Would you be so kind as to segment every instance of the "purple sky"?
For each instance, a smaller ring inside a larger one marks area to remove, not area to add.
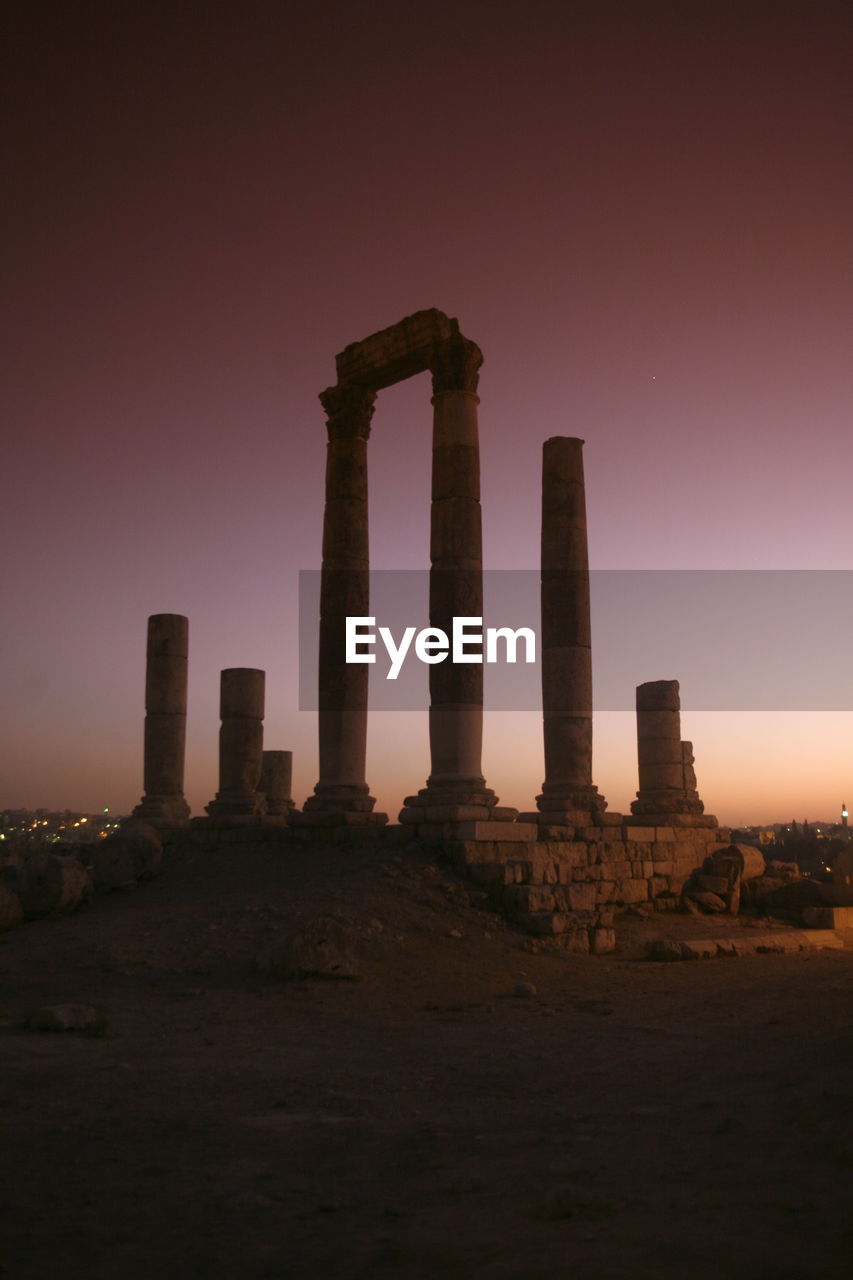
[[[557,433],[584,437],[592,566],[603,568],[853,568],[851,325],[852,22],[848,3],[511,4],[338,2],[324,3],[13,5],[6,35],[5,398],[2,805],[129,809],[140,795],[145,621],[151,611],[188,614],[191,640],[187,797],[196,813],[215,792],[218,671],[228,665],[267,669],[267,746],[293,748],[298,803],[317,781],[315,716],[297,711],[297,572],[319,566],[325,429],[317,394],[334,380],[334,354],[347,344],[426,306],[452,314],[485,351],[480,407],[485,560],[490,569],[537,567],[541,441]],[[684,737],[693,736],[705,805],[726,821],[832,817],[853,794],[853,713],[694,713],[684,686]],[[424,376],[381,393],[371,439],[372,565],[422,569],[428,558],[430,388]],[[385,713],[371,721],[368,781],[390,813],[427,775],[426,715]],[[543,778],[538,716],[498,712],[488,717],[484,771],[504,802],[528,807]],[[596,782],[618,810],[636,790],[633,717],[610,712],[597,718]],[[679,670],[641,670],[635,679],[678,678]]]

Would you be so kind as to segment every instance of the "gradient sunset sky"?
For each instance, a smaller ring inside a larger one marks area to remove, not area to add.
[[[849,3],[547,3],[415,2],[13,4],[6,44],[3,591],[1,805],[127,812],[141,796],[145,627],[150,612],[181,612],[191,619],[187,797],[196,814],[216,791],[219,669],[251,665],[267,670],[266,745],[294,750],[294,792],[300,805],[317,780],[315,715],[297,710],[298,571],[320,566],[325,429],[318,393],[333,382],[336,351],[426,306],[445,310],[484,351],[480,410],[485,565],[494,570],[538,567],[540,445],[553,434],[584,437],[591,564],[598,569],[850,570],[853,566],[853,414],[851,292],[853,28]],[[728,823],[831,818],[853,795],[853,717],[849,670],[837,711],[691,711],[689,685],[668,660],[666,671],[638,663],[629,682],[682,677],[683,736],[693,739],[705,807]],[[428,561],[431,393],[426,374],[380,394],[370,443],[371,553],[374,568],[424,568]],[[380,712],[371,719],[367,781],[391,818],[429,772],[425,713]],[[543,780],[541,729],[536,712],[487,714],[483,771],[504,802],[528,809]],[[625,810],[637,787],[633,716],[612,710],[597,715],[595,781],[615,810]],[[761,618],[737,617],[709,626],[701,641],[711,657]],[[637,613],[627,609],[620,625],[629,636]]]

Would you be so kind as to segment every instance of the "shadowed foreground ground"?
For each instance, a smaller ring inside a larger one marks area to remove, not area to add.
[[[663,919],[624,924],[617,955],[597,958],[529,953],[515,931],[468,901],[468,889],[445,870],[411,854],[253,851],[175,856],[162,877],[135,893],[113,894],[74,916],[28,924],[0,938],[0,1115],[3,1124],[1,1276],[99,1280],[372,1277],[577,1277],[588,1280],[829,1280],[848,1276],[853,1247],[849,1189],[853,1172],[851,953],[846,950],[658,965],[638,958],[644,936],[696,925]],[[349,923],[364,973],[360,981],[274,980],[255,968],[271,939],[327,911]],[[103,1037],[29,1031],[21,1023],[36,1006],[66,1000],[95,1004],[108,1020]],[[536,984],[535,998],[513,995],[519,981]]]

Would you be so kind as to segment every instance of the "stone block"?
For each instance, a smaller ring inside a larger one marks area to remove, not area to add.
[[[648,843],[652,843],[656,840],[655,827],[645,826],[626,826],[624,829],[624,837],[626,841]]]
[[[527,928],[533,933],[539,936],[552,936],[564,933],[566,929],[567,917],[565,913],[549,911],[543,912],[531,913],[526,920]]]
[[[472,882],[486,888],[498,888],[515,882],[511,865],[497,862],[479,862],[471,865],[467,868],[467,874]]]
[[[503,900],[507,908],[515,915],[542,912],[553,912],[558,908],[553,891],[549,886],[525,884],[508,886],[504,891]]]
[[[728,892],[730,887],[728,879],[724,875],[702,874],[698,874],[694,878],[695,887],[697,891],[714,894],[724,897]]]
[[[689,886],[687,893],[691,901],[697,903],[703,912],[710,913],[715,913],[725,911],[726,907],[725,899],[716,893],[696,890]]]
[[[649,900],[649,885],[645,879],[627,878],[616,881],[616,898],[627,904],[642,902]]]
[[[603,874],[610,878],[615,880],[633,878],[633,865],[631,861],[626,859],[618,859],[608,862],[601,862]]]
[[[533,821],[537,822],[540,840],[560,842],[573,841],[575,834],[575,826],[563,824],[553,824],[537,821],[545,815],[537,813],[521,813],[518,820],[524,822]]]
[[[680,945],[684,959],[694,959],[713,958],[718,955],[718,940],[706,938],[707,939],[691,939],[682,941]]]
[[[507,842],[526,842],[533,843],[538,840],[539,833],[537,825],[522,823],[475,820],[458,822],[455,833],[458,838],[464,840],[487,840]]]
[[[91,873],[75,856],[39,852],[30,855],[19,870],[16,891],[26,916],[36,916],[72,910],[82,901],[89,897],[92,888]]]
[[[615,881],[603,880],[596,884],[596,903],[598,906],[615,901],[617,896],[616,892],[617,886]]]
[[[562,934],[561,943],[562,949],[570,953],[579,954],[588,954],[590,950],[589,931],[585,928],[568,928]]]
[[[670,859],[664,860],[653,860],[654,875],[669,876],[675,871],[676,865],[674,861]]]
[[[655,827],[655,842],[667,843],[676,839],[674,827]]]
[[[594,866],[583,866],[575,867],[570,869],[571,873],[569,879],[574,882],[582,883],[599,881],[604,878],[602,865],[596,865]]]
[[[587,865],[589,861],[589,848],[586,843],[577,841],[562,841],[554,844],[545,844],[537,845],[537,849],[554,860],[564,865],[574,866],[581,865]]]
[[[853,906],[819,906],[803,908],[803,923],[810,929],[853,929]]]
[[[592,930],[590,936],[590,953],[597,955],[611,953],[616,950],[616,933],[612,927],[597,927]]]
[[[575,911],[594,911],[598,901],[595,883],[576,883],[568,886],[565,891],[566,895],[566,902],[569,909]]]
[[[629,854],[629,847],[624,840],[603,840],[598,843],[599,856],[603,862],[611,862],[615,860],[628,858]]]

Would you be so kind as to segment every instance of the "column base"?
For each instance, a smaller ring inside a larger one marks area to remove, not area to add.
[[[325,828],[334,827],[373,827],[386,825],[388,818],[387,814],[374,812],[375,798],[370,795],[367,784],[330,784],[318,783],[315,787],[315,793],[306,800],[301,812],[295,810],[291,817],[291,825],[303,827],[313,826]]]
[[[190,816],[190,809],[183,796],[177,795],[167,796],[155,795],[149,796],[142,796],[141,802],[132,810],[132,817],[155,827],[187,826]]]
[[[404,824],[475,822],[479,821],[500,822],[512,822],[517,815],[517,810],[498,806],[498,797],[487,787],[482,776],[441,782],[429,779],[426,786],[414,796],[405,797],[398,821]]]
[[[318,782],[315,787],[314,794],[307,799],[303,807],[303,813],[342,812],[356,812],[370,813],[375,805],[375,798],[370,795],[367,784],[333,784]]]
[[[205,811],[210,818],[222,818],[243,817],[258,818],[263,816],[265,812],[265,798],[261,793],[247,794],[221,792],[216,795],[215,799],[205,806]]]
[[[268,820],[288,823],[295,807],[293,800],[289,800],[285,802],[279,801],[271,802],[267,799],[267,805],[265,815]]]
[[[631,804],[631,814],[637,818],[660,814],[673,815],[683,815],[689,817],[696,817],[704,814],[704,804],[698,796],[690,796],[676,790],[661,790],[638,791],[637,797]],[[708,825],[700,823],[696,825]]]
[[[536,797],[537,812],[524,815],[524,820],[537,822],[542,826],[584,827],[605,825],[606,800],[592,784],[573,787],[545,782],[541,795]]]

